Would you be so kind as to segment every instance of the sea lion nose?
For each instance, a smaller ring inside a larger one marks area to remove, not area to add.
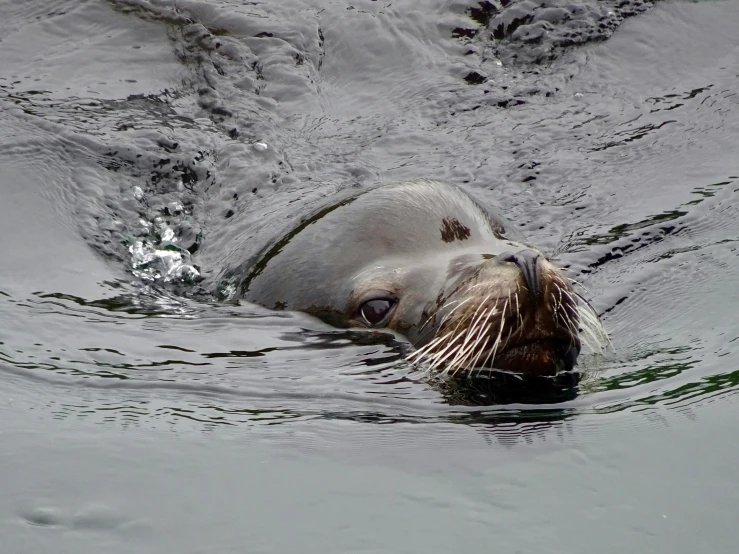
[[[526,282],[532,301],[536,303],[541,292],[540,273],[539,267],[542,257],[541,253],[528,249],[515,253],[505,252],[497,256],[498,261],[505,262],[510,262],[516,264],[520,269]]]

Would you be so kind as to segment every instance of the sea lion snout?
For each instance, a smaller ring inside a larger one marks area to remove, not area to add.
[[[536,304],[539,300],[542,289],[541,276],[541,262],[544,258],[540,253],[530,249],[525,249],[514,254],[508,251],[504,252],[497,256],[497,260],[501,262],[508,262],[513,263],[519,267],[522,273],[527,286],[531,303]]]
[[[545,376],[571,370],[576,364],[581,345],[578,328],[580,323],[577,298],[561,272],[538,251],[524,248],[515,252],[504,251],[496,256],[470,254],[456,258],[449,268],[451,275],[445,290],[449,293],[437,300],[438,309],[432,321],[436,322],[435,333],[416,343],[418,350],[413,359],[428,359],[433,368],[441,360],[453,375],[458,372],[480,375],[480,368],[506,370],[521,374]]]

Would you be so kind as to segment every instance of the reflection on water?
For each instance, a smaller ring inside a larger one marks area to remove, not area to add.
[[[585,381],[568,375],[555,384],[551,380],[482,390],[480,380],[475,385],[421,378],[402,360],[409,346],[389,333],[332,330],[312,318],[235,305],[204,304],[185,300],[154,288],[108,283],[115,296],[90,301],[68,294],[38,293],[19,301],[6,292],[0,293],[1,310],[22,324],[7,332],[0,348],[0,363],[13,374],[28,379],[22,389],[46,384],[66,393],[55,395],[53,411],[57,418],[79,413],[97,420],[127,422],[188,420],[208,425],[227,426],[286,423],[316,419],[388,424],[425,424],[454,423],[484,428],[487,433],[525,437],[585,415],[664,406],[677,407],[736,392],[739,371],[702,375],[699,345],[672,347],[668,343],[628,358],[584,359]],[[38,317],[45,317],[48,334],[33,329]],[[24,344],[24,337],[34,335],[34,345]]]

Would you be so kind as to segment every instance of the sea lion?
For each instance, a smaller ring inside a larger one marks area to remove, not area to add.
[[[390,329],[406,337],[416,349],[407,359],[433,372],[472,378],[492,369],[534,376],[551,376],[574,368],[583,343],[598,346],[606,337],[596,313],[572,287],[567,277],[538,251],[515,237],[502,217],[485,208],[458,187],[438,181],[416,180],[379,186],[341,199],[307,218],[263,253],[240,284],[243,299],[269,308],[307,312],[336,327]]]

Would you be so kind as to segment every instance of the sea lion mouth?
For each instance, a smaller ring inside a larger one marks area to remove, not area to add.
[[[579,343],[563,339],[550,338],[529,341],[513,345],[499,354],[492,363],[481,367],[469,368],[450,374],[454,392],[453,401],[468,405],[508,404],[513,403],[536,404],[550,404],[572,400],[576,397],[579,383],[582,376],[575,368],[580,349]]]
[[[576,396],[581,374],[574,369],[580,349],[579,340],[563,336],[529,340],[517,343],[503,349],[492,362],[479,367],[469,367],[450,374],[451,380],[454,384],[453,401],[468,405],[508,404],[512,403],[549,404],[571,400]]]
[[[497,369],[529,375],[542,376],[552,376],[558,373],[572,370],[576,364],[580,349],[579,341],[575,337],[566,339],[558,338],[550,338],[530,340],[507,347],[497,354],[488,369]]]

